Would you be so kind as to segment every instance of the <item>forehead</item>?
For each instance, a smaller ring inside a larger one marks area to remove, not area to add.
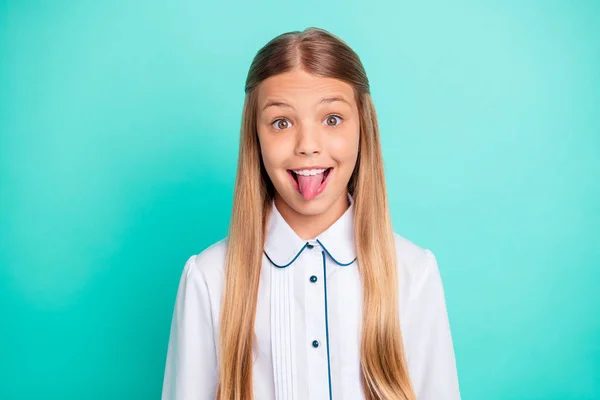
[[[269,100],[285,100],[297,103],[304,103],[311,105],[318,103],[321,98],[328,96],[333,96],[342,97],[352,105],[355,105],[354,91],[351,85],[338,79],[314,75],[299,69],[269,77],[258,86],[258,99],[259,111]]]

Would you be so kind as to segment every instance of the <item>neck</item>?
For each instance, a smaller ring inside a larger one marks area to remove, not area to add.
[[[289,225],[301,239],[306,240],[313,239],[331,226],[334,222],[340,218],[349,207],[349,203],[347,197],[347,193],[343,192],[327,210],[319,214],[309,215],[299,213],[291,207],[280,197],[278,193],[275,193],[274,201],[278,211]]]

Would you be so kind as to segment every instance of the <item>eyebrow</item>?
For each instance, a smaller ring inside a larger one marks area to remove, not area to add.
[[[347,103],[349,105],[351,105],[346,99],[340,96],[333,96],[331,97],[326,97],[321,99],[317,104],[321,105],[322,104],[327,104],[339,101]],[[275,106],[294,109],[295,108],[291,105],[282,101],[273,100],[269,100],[265,105],[262,110],[263,111],[267,109],[268,107]]]

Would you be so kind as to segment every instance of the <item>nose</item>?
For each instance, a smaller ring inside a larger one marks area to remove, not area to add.
[[[320,134],[318,129],[312,128],[304,128],[298,130],[297,136],[296,149],[296,155],[317,155],[321,153],[321,143]]]

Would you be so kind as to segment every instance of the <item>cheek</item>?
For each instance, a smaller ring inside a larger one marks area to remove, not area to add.
[[[282,141],[275,138],[259,137],[259,141],[261,154],[265,168],[269,171],[279,167],[285,160],[285,145]]]
[[[342,135],[335,137],[330,143],[330,150],[332,157],[340,162],[354,162],[357,158],[359,146],[359,135],[357,131],[352,131],[350,132],[346,132]]]
[[[268,145],[261,145],[261,154],[263,162],[265,168],[270,175],[273,168],[277,161],[273,159],[274,152],[270,150]]]

